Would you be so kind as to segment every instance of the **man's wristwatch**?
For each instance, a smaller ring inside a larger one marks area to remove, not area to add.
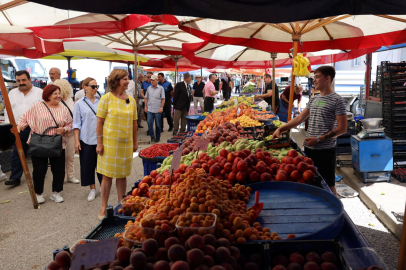
[[[317,143],[319,143],[321,141],[319,136],[318,138],[317,136]]]

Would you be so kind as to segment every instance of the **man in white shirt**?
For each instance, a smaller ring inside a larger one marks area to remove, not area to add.
[[[134,98],[134,99],[136,98],[135,95],[135,82],[132,80],[129,81],[128,89],[124,91],[128,94],[126,95],[128,95]]]
[[[42,89],[33,86],[31,82],[30,76],[28,72],[24,70],[16,72],[16,79],[18,88],[12,89],[9,93],[9,97],[16,124],[19,120],[19,119],[31,106],[37,102],[42,100]],[[20,185],[21,180],[20,180],[23,173],[23,169],[20,160],[18,152],[15,144],[14,143],[13,148],[11,166],[11,172],[10,179],[5,182],[5,185],[9,185],[16,186]],[[27,153],[28,148],[27,141],[31,130],[28,126],[27,128],[19,133],[25,156]],[[4,114],[5,118],[5,123],[9,123],[8,115],[6,109]]]
[[[262,94],[264,90],[265,86],[265,82],[264,81],[263,76],[260,77],[259,86],[259,90],[260,94]]]
[[[61,78],[61,72],[59,68],[54,67],[52,68],[51,68],[49,72],[49,76],[51,80],[48,84],[53,84],[54,81]]]

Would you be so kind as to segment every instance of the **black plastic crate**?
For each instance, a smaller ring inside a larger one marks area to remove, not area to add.
[[[343,137],[339,136],[338,138],[337,136],[337,144],[342,146],[345,145],[350,145],[350,143],[351,137]]]
[[[404,132],[394,132],[396,131],[387,132],[385,129],[385,132],[386,136],[392,139],[401,139],[406,138],[406,133]]]
[[[352,165],[352,159],[348,160],[343,160],[338,157],[336,159],[336,165],[338,168],[343,167],[351,167]]]
[[[109,206],[107,210],[107,214],[105,218],[84,238],[86,239],[101,240],[114,237],[115,234],[124,232],[124,228],[127,223],[130,219],[123,219],[114,215],[113,212],[113,207]]]
[[[394,165],[393,163],[394,169],[401,168],[406,168],[406,159],[405,162],[399,161],[394,161]]]
[[[384,90],[382,96],[383,101],[386,102],[404,102],[406,99],[406,93],[405,91],[399,92],[393,92],[390,90]]]
[[[271,262],[271,260],[269,250],[269,244],[265,242],[247,242],[249,243],[239,244],[232,244],[232,246],[234,246],[238,248],[240,252],[240,256],[245,256],[248,262],[248,260],[249,256],[253,254],[260,254],[263,260],[260,269],[265,270],[270,270],[269,266]],[[241,264],[241,268],[245,267]]]
[[[271,269],[277,266],[273,264],[273,260],[276,256],[280,255],[284,256],[289,260],[290,254],[297,252],[301,254],[305,259],[308,252],[315,252],[320,256],[326,252],[330,252],[334,253],[337,257],[338,261],[336,265],[339,270],[345,270],[349,269],[343,256],[344,249],[338,240],[310,240],[306,241],[275,241],[271,243],[269,248],[271,263]]]
[[[406,145],[401,145],[393,144],[393,150],[396,151],[406,151]]]
[[[403,174],[403,175],[398,174],[394,173],[392,173],[392,176],[399,181],[403,183],[405,183],[406,181],[406,175]]]
[[[397,126],[399,127],[394,127],[396,126],[394,123],[393,125],[385,126],[385,132],[388,134],[395,134],[404,133],[405,135],[404,139],[405,137],[406,139],[406,127],[401,125],[402,124],[398,124]]]
[[[406,119],[406,113],[404,114],[400,113],[395,115],[394,114],[384,113],[381,115],[383,116],[383,120],[386,121],[405,121]]]
[[[382,125],[386,128],[384,129],[393,130],[397,130],[406,129],[406,118],[405,121],[391,122],[393,121],[386,121],[386,120],[382,122]]]
[[[336,155],[346,155],[346,154],[350,155],[351,153],[351,145],[345,145],[343,146],[336,144]]]

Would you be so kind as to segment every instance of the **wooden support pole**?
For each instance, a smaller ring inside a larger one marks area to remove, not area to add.
[[[289,122],[290,121],[292,116],[293,100],[294,95],[295,79],[295,75],[293,75],[294,69],[294,65],[292,61],[292,69],[291,82],[289,99],[288,114],[287,122]],[[298,38],[294,38],[293,59],[294,58],[297,56],[297,55],[299,39]]]
[[[138,75],[138,63],[137,59],[138,55],[138,49],[137,44],[136,29],[134,29],[134,41],[133,43],[135,44],[133,48],[134,54],[134,74],[133,78],[135,85],[135,90],[133,99],[134,97],[137,101],[138,95],[138,89],[137,85]],[[137,104],[138,106],[138,103]]]
[[[7,90],[4,81],[2,73],[0,71],[0,85],[1,91],[8,116],[10,123],[12,126],[12,131],[15,137],[15,141],[19,156],[26,180],[31,197],[33,204],[34,208],[38,210],[38,203],[34,189],[32,179],[28,167],[25,157],[20,137],[18,132],[17,127],[14,116],[11,106]]]
[[[366,69],[365,78],[365,82],[364,103],[366,99],[368,99],[370,91],[371,79],[372,60],[372,53],[370,53],[366,55]],[[362,104],[359,104],[360,108]]]
[[[398,265],[398,270],[406,270],[406,221],[405,216],[403,222],[403,227],[402,231],[400,247]],[[405,208],[405,214],[406,212],[406,206]]]
[[[275,76],[276,72],[275,71],[275,58],[277,57],[277,53],[271,53],[272,63],[272,92],[273,90],[272,99],[272,111],[276,116],[275,103],[275,96],[280,94],[276,92],[276,90],[275,83],[276,85],[275,78],[276,80]]]

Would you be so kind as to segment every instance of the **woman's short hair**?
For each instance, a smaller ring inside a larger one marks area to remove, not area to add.
[[[56,79],[53,84],[59,87],[61,92],[61,95],[62,99],[67,99],[65,98],[70,97],[73,91],[73,90],[70,84],[67,80],[63,79]]]
[[[49,98],[53,93],[54,92],[58,90],[61,90],[60,87],[54,84],[50,84],[48,85],[43,89],[42,98],[45,101],[49,101]]]
[[[120,84],[120,80],[127,76],[128,76],[128,72],[123,69],[116,69],[112,71],[108,77],[108,82],[109,90],[113,93]]]

